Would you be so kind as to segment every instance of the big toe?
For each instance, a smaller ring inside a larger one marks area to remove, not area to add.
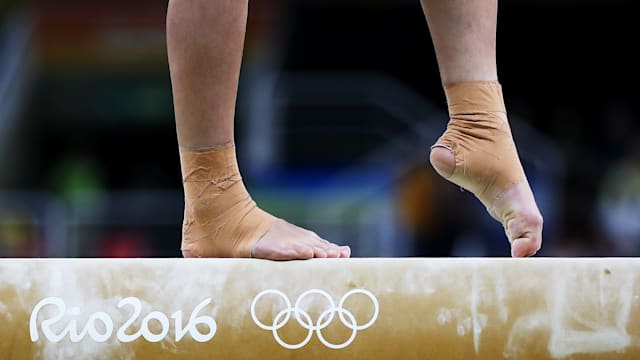
[[[530,238],[518,238],[520,239],[515,239],[512,243],[511,249],[511,253],[512,257],[527,257],[535,255],[540,248],[540,242],[534,239]]]
[[[492,211],[492,215],[503,222],[506,234],[511,244],[511,253],[513,257],[525,257],[534,255],[541,247],[542,241],[543,218],[537,206],[529,185],[525,182],[515,186],[504,194],[501,199],[497,201]]]
[[[511,252],[513,257],[525,257],[535,255],[541,247],[542,235],[543,219],[539,212],[533,212],[535,213],[520,214],[520,221],[518,221],[521,225],[517,226],[507,234],[512,241],[511,242],[512,249]]]

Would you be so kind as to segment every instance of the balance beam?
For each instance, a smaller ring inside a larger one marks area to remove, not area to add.
[[[280,262],[245,259],[37,259],[0,260],[0,359],[280,359],[284,358],[363,359],[640,359],[640,258],[424,259],[420,258],[374,259],[357,258]]]

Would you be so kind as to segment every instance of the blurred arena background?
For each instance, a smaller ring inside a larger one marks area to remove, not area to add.
[[[418,0],[289,0],[253,0],[251,6],[236,125],[241,168],[250,191],[261,206],[286,219],[312,229],[332,241],[353,246],[355,256],[505,256],[510,254],[500,225],[490,219],[471,195],[438,178],[428,163],[428,149],[446,126],[446,109],[428,29]],[[97,257],[178,256],[183,204],[165,41],[166,0],[30,1],[0,0],[0,257]],[[500,0],[498,31],[498,65],[517,144],[545,219],[543,256],[637,256],[640,252],[640,142],[637,37],[637,13],[631,10],[632,1]]]

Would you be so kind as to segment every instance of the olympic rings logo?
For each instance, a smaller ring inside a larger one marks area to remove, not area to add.
[[[274,338],[278,344],[288,349],[299,349],[309,343],[315,331],[320,342],[330,349],[341,349],[347,347],[354,341],[358,331],[366,329],[374,324],[379,314],[379,304],[377,298],[369,291],[362,289],[355,289],[348,292],[342,297],[336,306],[334,301],[328,293],[322,290],[316,289],[309,290],[300,295],[293,306],[290,300],[283,292],[273,289],[269,289],[261,292],[255,297],[251,304],[251,316],[256,325],[265,330],[272,331]],[[357,294],[361,294],[367,296],[372,302],[374,309],[371,319],[366,323],[362,325],[358,324],[352,312],[343,307],[346,300],[351,296]],[[256,305],[263,296],[272,294],[278,296],[284,301],[286,307],[275,316],[271,325],[265,324],[259,320],[256,314]],[[344,326],[351,329],[351,335],[344,343],[338,344],[334,344],[326,340],[322,334],[322,330],[329,326],[334,319],[336,314]],[[298,324],[308,331],[307,336],[300,343],[294,344],[289,344],[282,340],[278,332],[282,328],[287,324],[290,319],[293,314]],[[326,299],[329,304],[329,308],[323,311],[314,324],[310,315],[299,306],[305,297],[310,296],[315,294],[320,295]]]

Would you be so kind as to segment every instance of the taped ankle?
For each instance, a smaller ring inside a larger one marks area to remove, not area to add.
[[[449,84],[445,85],[450,118],[446,131],[432,147],[432,150],[439,147],[447,149],[453,153],[455,165],[452,173],[434,164],[439,173],[449,180],[476,195],[496,219],[499,215],[493,213],[493,204],[510,188],[526,180],[509,127],[500,84],[496,82],[485,82],[479,81]]]
[[[210,149],[192,150],[181,148],[180,153],[185,199],[185,208],[181,249],[200,257],[250,257],[253,245],[270,229],[276,218],[257,207],[247,191],[242,181],[236,159],[235,146],[231,143]]]

